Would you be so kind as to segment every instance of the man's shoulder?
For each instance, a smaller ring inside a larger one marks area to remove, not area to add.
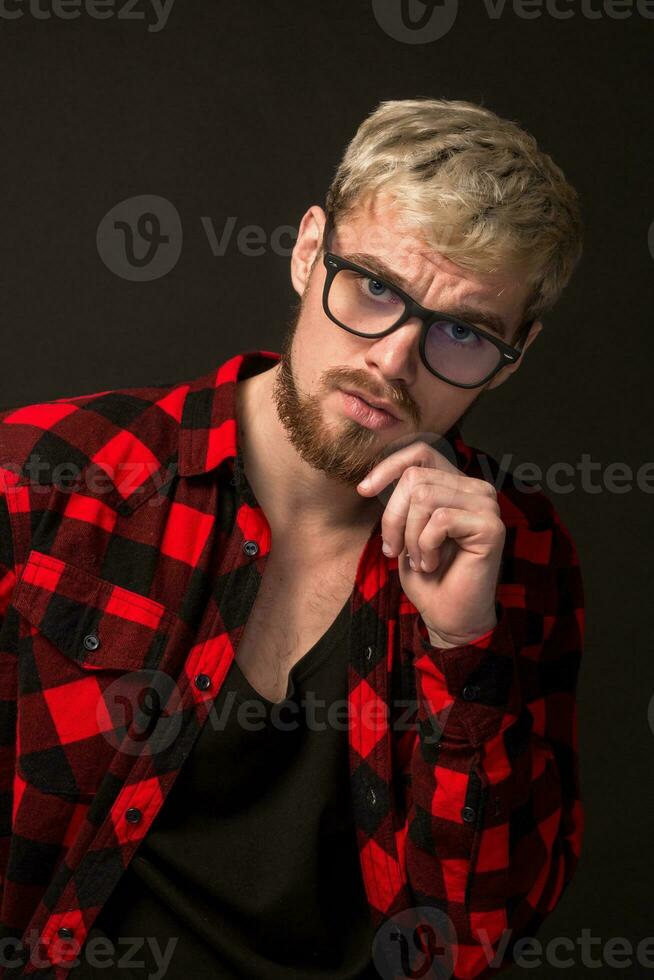
[[[93,462],[101,459],[109,444],[120,445],[122,455],[139,453],[139,447],[151,457],[158,454],[157,432],[180,426],[184,400],[190,382],[173,381],[110,389],[15,405],[0,410],[0,474],[4,474],[4,482],[30,482],[34,480],[33,472],[38,469],[37,483],[50,483],[57,480],[57,468],[67,466],[84,470]]]

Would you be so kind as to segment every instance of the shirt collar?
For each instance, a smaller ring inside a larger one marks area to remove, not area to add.
[[[238,452],[236,406],[236,384],[247,377],[272,367],[280,358],[280,354],[268,351],[247,351],[231,358],[208,373],[195,379],[190,383],[183,407],[179,439],[178,474],[185,477],[207,473],[228,459],[236,457]]]

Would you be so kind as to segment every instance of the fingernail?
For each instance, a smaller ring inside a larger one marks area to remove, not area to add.
[[[412,570],[416,570],[416,567],[411,556],[409,556],[408,560],[409,564],[412,569]]]
[[[383,553],[387,556],[391,556],[392,554],[392,549],[391,547],[387,542],[383,541],[382,548]]]
[[[360,488],[367,489],[370,485],[370,479],[368,478],[364,478],[359,484]]]

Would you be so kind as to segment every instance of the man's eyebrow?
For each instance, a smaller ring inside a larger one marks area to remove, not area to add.
[[[465,320],[471,324],[485,327],[496,334],[506,342],[511,335],[511,331],[503,318],[497,313],[465,304],[439,311],[458,319]],[[412,295],[412,284],[404,277],[387,266],[383,260],[376,256],[366,253],[354,252],[341,255],[346,260],[363,267]]]
[[[447,313],[454,318],[466,321],[472,325],[476,325],[485,327],[490,331],[496,333],[500,339],[504,340],[506,343],[510,343],[511,333],[508,326],[502,317],[494,312],[466,305],[461,305],[441,312]]]
[[[387,266],[383,260],[376,256],[367,253],[355,252],[353,253],[342,254],[342,257],[348,261],[365,267],[366,269],[387,280],[392,284],[398,286],[406,292],[411,294],[412,284],[400,274],[394,271]]]

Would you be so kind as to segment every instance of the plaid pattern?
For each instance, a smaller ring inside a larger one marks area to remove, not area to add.
[[[244,476],[237,441],[234,382],[276,363],[278,353],[250,350],[190,382],[100,392],[12,408],[0,416],[0,937],[17,937],[21,967],[0,967],[0,975],[66,977],[93,922],[151,824],[208,717],[248,618],[271,544],[270,528]],[[446,948],[440,977],[477,978],[498,972],[488,964],[506,928],[512,931],[501,969],[510,962],[511,945],[521,935],[531,935],[559,901],[578,863],[583,826],[579,789],[575,695],[583,638],[583,594],[578,558],[572,538],[543,493],[519,490],[508,473],[498,493],[507,536],[496,600],[498,626],[471,644],[447,651],[430,646],[423,621],[400,588],[397,560],[383,556],[378,521],[360,558],[353,592],[348,715],[349,767],[361,870],[373,921],[381,936],[390,925],[437,911]],[[465,444],[457,427],[449,434],[459,468],[470,476],[497,477],[498,464]]]

